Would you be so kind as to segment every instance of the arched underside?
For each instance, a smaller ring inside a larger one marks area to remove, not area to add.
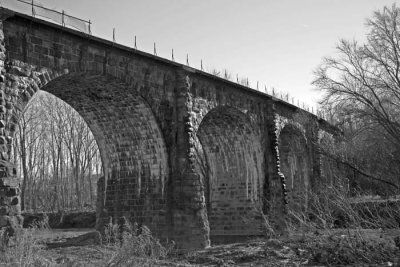
[[[336,162],[332,159],[327,157],[324,153],[321,153],[320,155],[321,161],[320,159],[321,165],[321,181],[319,181],[319,185],[324,186],[330,186],[334,185],[336,181],[335,180],[335,171],[338,171],[339,169]],[[329,135],[324,132],[320,131],[319,145],[322,149],[326,149],[332,147],[336,146],[335,145],[333,137]]]
[[[211,238],[216,237],[260,235],[261,222],[254,217],[260,218],[255,210],[261,207],[262,188],[264,181],[264,163],[259,131],[254,128],[245,114],[233,108],[226,107],[212,109],[205,117],[198,128],[197,134],[202,146],[202,151],[206,160],[202,162],[203,167],[201,172],[206,184],[205,190]]]
[[[70,74],[55,79],[47,84],[41,89],[50,93],[63,100],[71,106],[84,118],[91,130],[98,144],[103,162],[103,166],[106,180],[105,199],[99,202],[103,204],[100,214],[100,225],[108,222],[110,215],[115,219],[124,217],[132,222],[147,225],[153,230],[161,234],[165,230],[168,169],[167,152],[161,131],[150,108],[142,98],[124,84],[114,78],[98,75],[91,76],[86,74]],[[19,113],[27,103],[27,99],[20,98],[14,110],[13,118],[19,118]],[[9,129],[12,134],[14,127],[11,123]]]
[[[281,171],[284,175],[286,180],[286,188],[288,196],[289,208],[293,209],[306,206],[307,201],[307,193],[309,189],[310,177],[311,171],[310,167],[311,165],[306,140],[301,131],[292,125],[288,125],[284,127],[279,136],[279,147]]]

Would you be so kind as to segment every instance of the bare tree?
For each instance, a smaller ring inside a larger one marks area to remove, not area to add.
[[[400,148],[400,79],[399,75],[400,67],[400,10],[395,4],[391,7],[386,7],[381,11],[376,11],[373,15],[372,19],[368,19],[366,24],[369,30],[366,43],[361,45],[354,41],[341,40],[337,47],[338,57],[324,58],[323,63],[315,72],[316,79],[312,83],[325,93],[322,105],[334,107],[336,111],[340,111],[339,117],[349,119],[377,132]]]
[[[360,44],[356,41],[341,40],[337,46],[337,56],[324,58],[322,63],[315,72],[315,79],[313,83],[317,88],[326,94],[321,102],[325,114],[329,114],[331,120],[335,121],[336,125],[343,129],[347,138],[346,149],[341,149],[341,155],[330,153],[330,157],[339,163],[344,164],[354,171],[365,177],[388,184],[394,188],[399,189],[400,173],[398,161],[400,154],[400,80],[399,74],[400,68],[400,9],[394,4],[390,7],[385,7],[381,10],[374,12],[372,17],[365,22],[368,29],[366,43]]]

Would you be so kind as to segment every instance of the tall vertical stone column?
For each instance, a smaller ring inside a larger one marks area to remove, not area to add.
[[[187,250],[199,248],[203,248],[209,245],[209,229],[207,217],[203,186],[199,174],[195,171],[194,137],[193,128],[190,121],[191,101],[191,97],[189,91],[191,86],[191,82],[189,77],[185,71],[180,71],[177,73],[176,88],[176,106],[175,115],[176,113],[175,124],[176,135],[175,158],[171,163],[173,170],[173,197],[172,206],[174,237],[181,249]]]
[[[6,79],[5,61],[6,57],[2,18],[0,18],[0,229],[6,229],[6,234],[10,236],[14,235],[17,229],[21,227],[22,221],[20,199],[20,187],[19,180],[16,175],[16,170],[10,162],[10,151],[12,139],[9,135],[9,131],[6,127],[9,122],[10,115],[13,106],[11,97],[7,93],[8,88],[11,86],[11,82]]]
[[[311,125],[310,130],[310,134],[311,154],[312,173],[310,181],[311,191],[313,191],[317,190],[319,186],[322,186],[322,177],[323,175],[322,164],[321,149],[319,139],[319,126],[317,122],[316,122]]]
[[[274,102],[270,100],[268,101],[267,120],[266,127],[270,138],[268,148],[270,149],[266,154],[269,180],[268,197],[268,204],[266,208],[266,212],[272,224],[273,228],[281,234],[286,232],[287,200],[286,182],[283,174],[281,171],[280,167],[279,142],[277,132],[277,126]]]

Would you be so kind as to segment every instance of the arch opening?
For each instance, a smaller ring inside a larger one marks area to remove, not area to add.
[[[281,171],[285,177],[287,194],[289,206],[290,209],[295,210],[300,208],[304,210],[307,206],[307,196],[310,186],[311,164],[306,140],[302,132],[293,125],[287,125],[281,130],[279,137],[279,143],[280,161]]]
[[[263,153],[261,143],[260,132],[250,123],[250,119],[243,113],[236,109],[229,107],[219,107],[212,110],[204,117],[196,133],[199,140],[197,144],[200,164],[199,171],[204,181],[205,187],[205,194],[210,232],[210,238],[212,242],[229,241],[236,238],[261,234],[261,224],[259,220],[262,202],[262,188],[264,181]]]
[[[119,222],[121,218],[147,226],[158,235],[166,235],[167,194],[167,184],[169,172],[166,147],[161,130],[151,109],[144,99],[124,83],[112,77],[99,75],[79,74],[67,74],[51,81],[40,89],[47,92],[64,101],[77,111],[90,128],[100,152],[104,176],[98,184],[97,213],[97,228],[101,229],[112,218],[114,222]],[[10,115],[11,121],[17,121],[29,100],[23,97],[19,97]],[[6,129],[12,136],[15,132],[15,124],[11,122]]]
[[[21,210],[27,212],[91,211],[95,210],[97,195],[97,181],[102,175],[102,164],[98,147],[93,135],[83,118],[69,105],[55,96],[44,91],[38,91],[21,113],[14,136],[11,151],[11,158],[21,178]]]

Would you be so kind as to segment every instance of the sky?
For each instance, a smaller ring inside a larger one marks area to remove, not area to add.
[[[367,30],[365,26],[366,19],[372,16],[373,12],[396,3],[400,6],[400,0],[244,0],[101,0],[37,0],[40,4],[92,22],[92,34],[112,41],[114,28],[116,42],[133,47],[135,35],[138,49],[152,54],[155,42],[158,56],[170,59],[173,48],[175,61],[185,63],[188,54],[189,65],[200,69],[201,60],[205,70],[226,70],[235,77],[248,78],[253,89],[258,82],[260,90],[266,87],[269,93],[273,87],[277,92],[288,93],[295,103],[303,103],[315,109],[323,94],[312,86],[313,72],[321,62],[323,57],[335,55],[335,47],[340,39],[364,41]],[[0,0],[4,5],[11,4],[17,0]]]

